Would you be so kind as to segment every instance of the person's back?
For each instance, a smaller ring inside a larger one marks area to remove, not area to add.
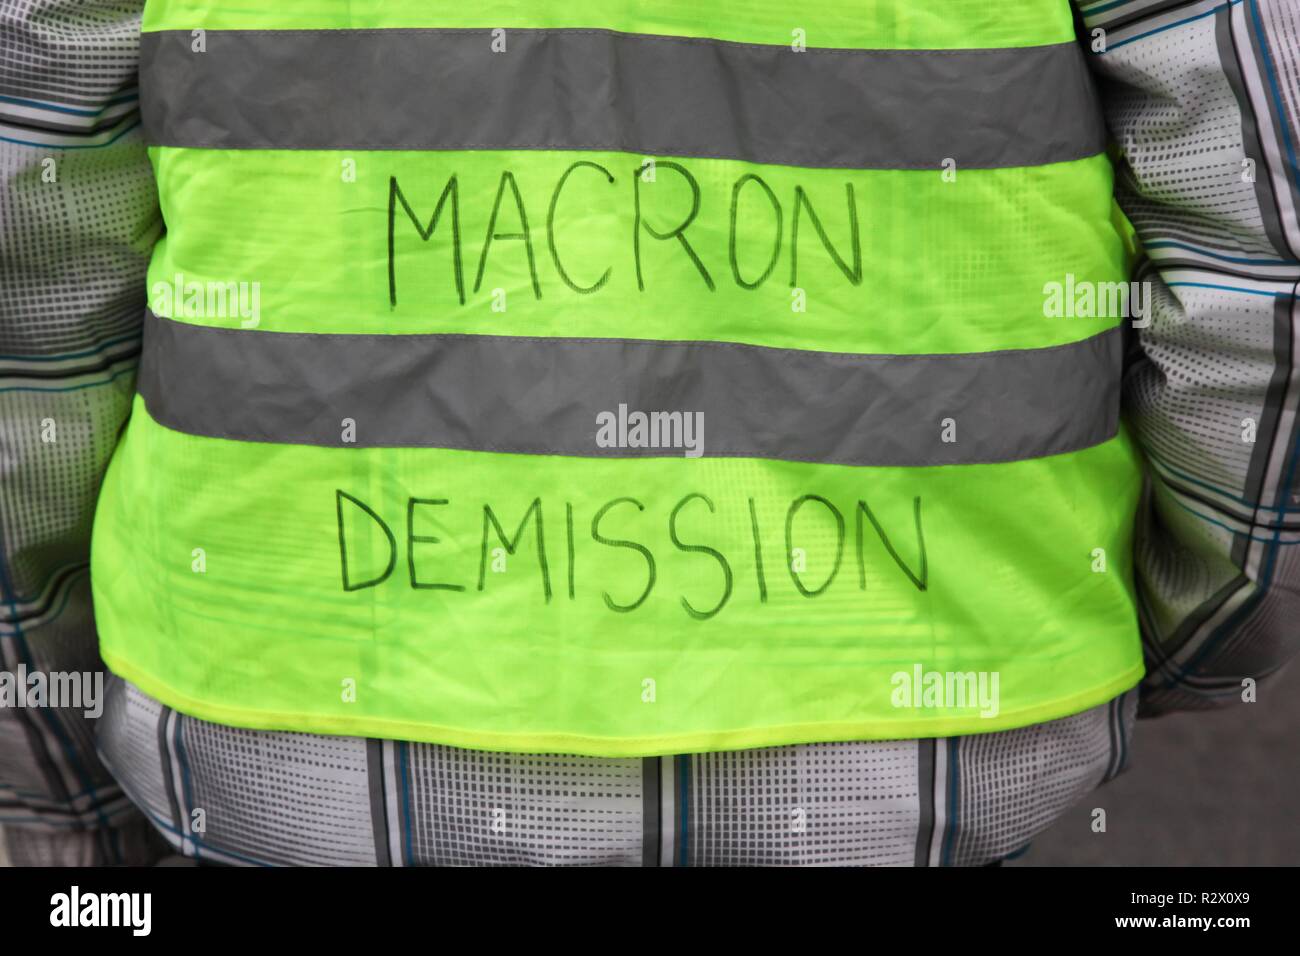
[[[1284,543],[1294,421],[1287,413],[1294,268],[1294,158],[1247,182],[1238,160],[1276,158],[1287,128],[1238,122],[1244,154],[1207,159],[1220,196],[1256,206],[1209,242],[1151,195],[1133,132],[1157,109],[1158,82],[1139,83],[1152,35],[1179,30],[1211,43],[1241,12],[1221,10],[1218,27],[1174,14],[1099,10],[1083,45],[1065,0],[1032,0],[993,15],[977,0],[817,5],[792,15],[783,3],[285,5],[216,11],[180,1],[146,5],[139,53],[143,137],[150,152],[166,234],[152,247],[136,397],[95,509],[92,566],[99,649],[116,680],[99,738],[106,763],[177,848],[219,862],[990,863],[1022,847],[1075,798],[1122,769],[1143,673],[1143,633],[1151,672],[1142,695],[1156,709],[1220,697],[1291,653],[1269,622],[1287,590],[1270,587]],[[1117,192],[1145,247],[1142,259],[1118,205],[1100,97],[1088,60],[1104,74],[1137,88],[1103,89],[1124,167]],[[1207,354],[1190,327],[1278,353],[1264,371]],[[1223,317],[1270,293],[1268,326]],[[1277,256],[1273,271],[1239,266],[1237,251]],[[1261,92],[1224,66],[1223,90]]]

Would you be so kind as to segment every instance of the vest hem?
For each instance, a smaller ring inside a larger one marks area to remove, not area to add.
[[[1098,706],[1135,687],[1146,671],[1141,662],[1101,685],[1050,702],[1002,713],[993,718],[969,717],[806,723],[640,737],[599,737],[560,732],[524,733],[477,731],[403,720],[250,710],[202,701],[179,692],[102,647],[101,656],[111,672],[137,686],[141,691],[185,715],[210,722],[247,729],[380,738],[497,752],[576,755],[611,758],[635,758],[865,740],[894,740],[960,736],[1011,730],[1067,717]]]

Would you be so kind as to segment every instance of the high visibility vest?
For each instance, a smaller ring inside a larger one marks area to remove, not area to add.
[[[429,741],[471,748],[632,756],[836,740],[969,734],[1023,726],[1091,708],[1136,684],[1142,671],[1130,561],[1140,464],[1118,417],[1127,262],[1101,119],[1067,0],[982,1],[562,0],[549,1],[299,0],[226,6],[201,0],[149,0],[142,43],[141,106],[167,229],[152,258],[137,399],[102,489],[94,533],[93,584],[104,659],[113,670],[177,710],[229,725]]]

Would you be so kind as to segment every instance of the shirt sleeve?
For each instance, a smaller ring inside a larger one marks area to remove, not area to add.
[[[1251,699],[1259,683],[1282,668],[1300,646],[1300,495],[1297,485],[1300,385],[1296,342],[1300,272],[1300,174],[1296,158],[1300,143],[1300,9],[1293,0],[1232,0],[1174,3],[1152,0],[1075,0],[1116,152],[1116,199],[1141,240],[1136,279],[1150,284],[1150,312],[1137,318],[1133,360],[1126,372],[1123,398],[1126,420],[1146,456],[1147,477],[1137,531],[1136,576],[1148,674],[1142,686],[1141,714],[1216,707]]]
[[[14,863],[139,862],[150,855],[147,826],[95,753],[94,730],[106,677],[97,651],[89,584],[89,540],[96,493],[132,400],[149,254],[162,228],[152,176],[139,127],[137,64],[142,0],[67,3],[60,0],[0,0],[0,665],[18,694],[0,709],[0,819]],[[75,676],[82,696],[74,707],[53,691],[53,675]],[[34,694],[38,673],[48,680],[45,699]]]

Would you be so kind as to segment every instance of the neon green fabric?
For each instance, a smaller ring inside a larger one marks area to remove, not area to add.
[[[1021,0],[1014,4],[993,5],[984,0],[943,0],[937,3],[901,3],[897,0],[852,0],[801,5],[794,11],[786,0],[655,0],[554,0],[524,3],[513,0],[480,0],[471,4],[441,0],[281,0],[271,4],[254,0],[148,0],[142,25],[145,31],[210,29],[385,29],[436,25],[445,28],[599,28],[673,36],[708,37],[738,42],[787,45],[795,41],[798,29],[809,47],[932,49],[1025,46],[1069,42],[1075,35],[1069,0]]]
[[[635,755],[774,745],[800,741],[907,737],[998,730],[1058,717],[1098,704],[1135,683],[1142,672],[1131,608],[1130,528],[1136,485],[1114,480],[1135,470],[1133,449],[1125,436],[1079,453],[1011,464],[907,469],[847,467],[739,459],[583,459],[420,449],[359,449],[261,445],[183,435],[156,425],[140,402],[109,472],[96,521],[94,584],[105,659],[111,668],[183,712],[234,725],[393,737],[492,749]],[[895,706],[896,677],[919,664],[926,671],[999,672],[1001,702],[996,715]],[[845,526],[841,545],[835,514],[818,501],[797,507],[787,548],[786,521],[793,502],[810,493],[834,504]],[[352,585],[387,575],[381,584],[345,592],[340,557],[339,508]],[[893,560],[869,519],[857,524],[857,501],[865,500],[900,558]],[[927,590],[917,589],[922,563],[913,510],[919,497]],[[484,514],[486,505],[515,549],[511,555]],[[753,500],[763,568],[757,558],[748,499]],[[1105,572],[1093,571],[1096,547],[1108,549]],[[195,574],[193,549],[203,549],[206,572]]]
[[[93,538],[93,582],[103,658],[113,670],[183,713],[238,726],[410,739],[483,749],[637,756],[821,741],[967,734],[1018,727],[1079,712],[1134,686],[1142,673],[1129,554],[1141,469],[1126,433],[1082,451],[1026,461],[916,468],[862,467],[748,458],[593,458],[420,448],[282,445],[186,435],[158,424],[140,399],[104,482]],[[1119,320],[1044,317],[1044,281],[1115,282],[1128,278],[1106,156],[1031,168],[913,171],[817,169],[590,151],[258,151],[152,148],[167,231],[150,265],[150,289],[173,281],[260,284],[257,325],[240,333],[442,333],[723,342],[846,353],[945,354],[1048,347],[1086,340]],[[365,29],[401,26],[584,27],[783,44],[800,28],[815,46],[946,49],[1062,43],[1074,32],[1065,0],[1031,0],[995,9],[982,1],[815,3],[792,19],[778,2],[467,4],[325,0],[259,5],[172,0],[147,4],[145,29]],[[691,180],[702,198],[688,233],[698,264],[674,241],[635,241],[637,216],[666,231],[691,207]],[[759,175],[785,210],[778,249],[772,205],[754,188],[732,207],[737,182]],[[804,220],[796,247],[790,230],[796,190],[816,209],[826,240]],[[426,240],[420,235],[454,177],[459,229],[446,214]],[[943,697],[966,678],[997,681],[993,700]],[[506,174],[519,191],[527,228],[507,190],[495,231],[529,236],[487,240]],[[246,317],[192,314],[154,306],[176,320],[240,329]],[[577,160],[605,167],[614,182],[583,166],[557,198],[556,186]],[[635,182],[646,158],[658,162],[653,188]],[[389,252],[390,202],[397,187],[413,215],[398,205]],[[861,274],[852,276],[853,223],[856,215]]]
[[[960,171],[951,183],[935,171],[863,171],[804,169],[699,159],[673,160],[699,184],[700,209],[686,234],[714,289],[675,241],[641,240],[639,289],[633,178],[645,158],[622,153],[506,151],[472,153],[232,151],[165,148],[152,150],[164,216],[171,227],[154,252],[148,284],[170,284],[177,273],[200,283],[240,277],[261,282],[261,331],[428,332],[731,341],[778,347],[877,353],[929,354],[1043,347],[1083,340],[1115,324],[1114,318],[1043,319],[1044,277],[1100,282],[1122,279],[1123,244],[1112,220],[1112,169],[1104,156],[1040,167]],[[394,216],[396,308],[389,308],[387,222],[391,179],[425,229],[454,174],[459,195],[459,245],[465,305],[454,281],[455,241],[449,205],[427,242],[399,203]],[[680,172],[660,166],[654,185],[640,184],[642,220],[662,233],[680,224],[692,208],[690,184]],[[845,196],[853,187],[863,274],[856,285],[836,263],[802,213],[796,264],[792,228],[795,188],[802,188],[841,261],[852,267],[852,230]],[[776,215],[762,190],[750,184],[737,203],[736,268],[754,290],[738,284],[733,271],[730,216],[735,182],[748,173],[760,175],[782,206],[781,243],[774,260]],[[506,172],[518,187],[528,227],[522,228],[508,185],[499,206],[497,230],[528,232],[530,242],[485,240]],[[589,167],[571,175],[549,215],[557,183],[577,160],[600,164],[616,177],[613,185]],[[567,286],[555,265],[547,225],[562,268],[576,286],[591,287],[608,270],[608,280],[596,292],[581,295]],[[796,313],[790,285],[795,265],[807,307]],[[242,322],[236,315],[193,320],[234,328]],[[355,163],[356,182],[340,183],[345,160]],[[504,312],[491,293],[507,291]]]

